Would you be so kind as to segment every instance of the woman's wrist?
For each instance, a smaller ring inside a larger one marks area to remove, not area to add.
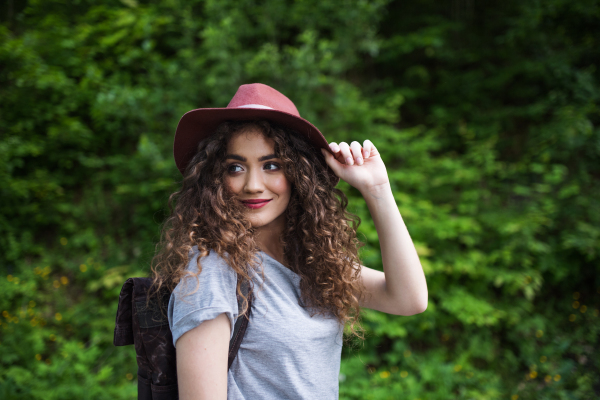
[[[378,184],[367,187],[359,190],[366,201],[368,199],[373,199],[378,200],[383,198],[389,195],[393,195],[391,188],[390,181]]]

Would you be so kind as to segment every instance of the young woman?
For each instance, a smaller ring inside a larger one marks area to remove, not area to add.
[[[422,312],[428,307],[426,282],[416,251],[395,203],[383,161],[372,142],[328,143],[316,127],[300,117],[294,105],[288,98],[265,84],[242,85],[227,108],[193,110],[183,116],[178,126],[174,146],[176,163],[184,176],[182,188],[172,195],[172,214],[164,228],[162,246],[155,263],[155,283],[174,290],[169,303],[169,319],[177,354],[177,370],[180,399],[334,399],[338,397],[338,378],[344,324],[354,333],[361,306],[397,315],[410,315]],[[347,198],[335,186],[340,178],[358,189],[365,199],[379,235],[384,273],[360,265],[356,233],[358,218],[346,212]],[[248,327],[236,358],[228,371],[227,353],[235,319],[243,315],[250,315]],[[237,296],[243,296],[241,285],[250,285],[253,301],[251,311],[246,305],[238,307]]]

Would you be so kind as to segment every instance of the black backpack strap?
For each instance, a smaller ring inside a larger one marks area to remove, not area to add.
[[[134,344],[134,336],[132,322],[133,308],[133,304],[132,300],[133,296],[133,287],[134,283],[133,278],[129,278],[124,284],[121,290],[119,297],[114,334],[114,340],[113,342],[115,346],[121,346]]]
[[[247,299],[248,305],[247,313],[243,316],[239,316],[235,322],[233,334],[229,344],[228,361],[228,369],[230,368],[237,354],[242,341],[246,332],[251,312],[252,302],[252,296],[249,292],[249,286],[248,282],[244,282],[241,286],[241,290],[243,294]],[[243,298],[239,295],[237,295],[238,305],[238,310],[241,310],[243,306]]]

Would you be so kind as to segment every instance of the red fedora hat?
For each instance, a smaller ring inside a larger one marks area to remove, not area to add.
[[[198,142],[211,135],[222,122],[230,120],[253,120],[264,119],[292,129],[305,137],[317,148],[325,148],[330,151],[327,140],[315,126],[301,117],[294,103],[284,95],[276,90],[266,85],[258,83],[241,85],[226,108],[203,108],[192,110],[183,115],[178,124],[175,135],[173,152],[176,164],[182,175],[188,164],[197,151]],[[331,170],[330,172],[336,184],[339,180]]]

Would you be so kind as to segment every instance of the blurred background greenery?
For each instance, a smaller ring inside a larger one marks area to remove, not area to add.
[[[196,107],[224,107],[241,83],[268,83],[294,100],[303,116],[316,124],[331,141],[371,139],[379,148],[387,166],[397,202],[417,246],[427,276],[430,298],[427,312],[409,318],[365,311],[366,340],[345,346],[340,377],[341,399],[590,399],[600,397],[600,111],[600,2],[596,0],[412,1],[368,0],[71,0],[7,0],[0,5],[0,399],[133,399],[136,395],[134,348],[114,348],[112,340],[118,293],[126,277],[147,275],[169,196],[181,178],[171,157],[173,134],[180,115]],[[350,208],[363,218],[364,264],[381,269],[377,235],[360,194],[341,182],[351,199]]]

